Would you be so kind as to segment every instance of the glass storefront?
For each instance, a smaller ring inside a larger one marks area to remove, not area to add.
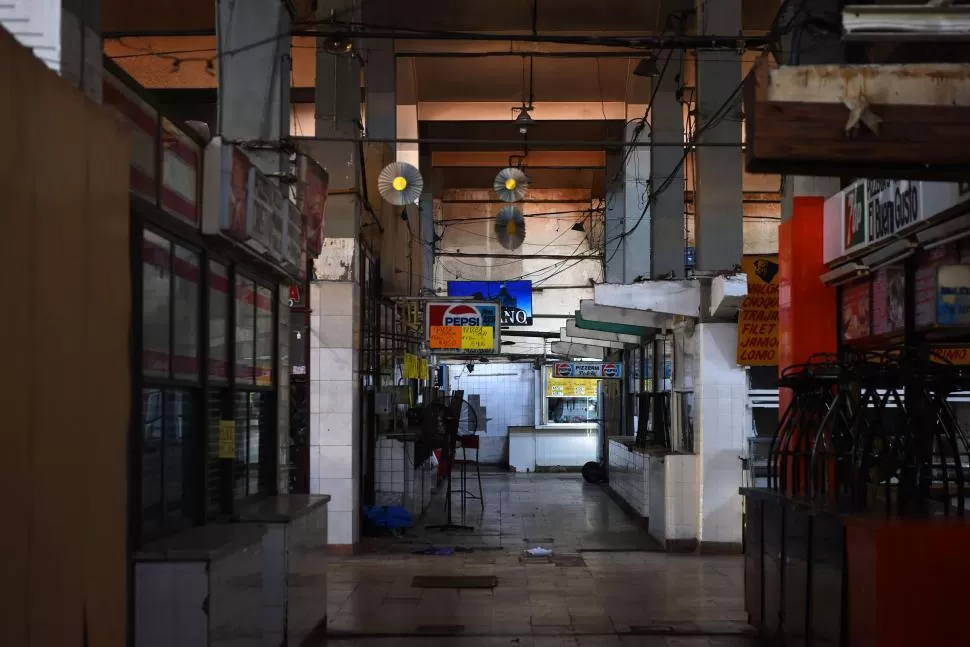
[[[152,226],[141,229],[141,276],[136,278],[141,299],[138,353],[141,369],[138,433],[134,435],[141,459],[132,467],[137,471],[137,501],[132,511],[138,515],[141,542],[217,518],[231,511],[234,503],[251,496],[274,493],[277,468],[277,434],[275,381],[278,286],[246,265],[226,259],[207,259],[208,250]],[[234,422],[234,451],[230,457],[220,443],[220,433],[228,420]]]

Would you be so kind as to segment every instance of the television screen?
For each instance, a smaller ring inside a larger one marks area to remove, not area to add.
[[[532,282],[525,280],[519,281],[448,281],[448,297],[469,297],[477,300],[498,301],[502,308],[502,326],[531,326],[533,322],[532,301]]]

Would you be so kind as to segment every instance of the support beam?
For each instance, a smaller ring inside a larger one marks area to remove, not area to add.
[[[661,314],[632,309],[597,305],[592,299],[585,299],[580,302],[580,311],[583,318],[587,320],[658,329],[670,329],[673,325],[672,318]]]
[[[970,138],[970,67],[960,64],[847,65],[774,66],[769,59],[759,59],[747,80],[745,110],[747,117],[747,167],[748,171],[830,177],[835,176],[935,180],[963,180],[970,160],[970,148],[962,144]]]
[[[517,102],[431,102],[418,102],[418,113],[421,121],[510,121],[514,109],[521,106],[521,101]],[[625,103],[616,101],[596,102],[534,102],[533,118],[540,122],[561,121],[586,121],[625,120],[626,110]]]
[[[597,284],[594,288],[594,304],[602,306],[607,306],[695,318],[700,316],[700,286],[698,281],[652,281],[629,285],[617,284]]]
[[[636,346],[642,342],[641,338],[636,336],[579,328],[574,319],[568,319],[566,325],[566,332],[567,336],[575,339],[598,340],[606,341],[614,343]]]
[[[600,339],[594,339],[582,336],[576,337],[568,335],[565,327],[560,329],[560,336],[559,341],[570,343],[577,343],[614,350],[624,350],[628,345],[618,342],[608,341]]]
[[[551,349],[552,353],[575,359],[593,359],[601,361],[605,358],[606,350],[602,347],[579,343],[559,341],[551,343]]]
[[[574,314],[575,321],[578,328],[584,330],[591,330],[633,336],[641,339],[651,336],[656,332],[653,328],[612,323],[595,320],[586,320],[578,309]]]

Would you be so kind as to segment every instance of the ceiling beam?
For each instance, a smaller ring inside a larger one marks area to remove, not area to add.
[[[565,343],[574,343],[583,344],[594,347],[605,348],[619,350],[625,349],[629,346],[623,343],[591,337],[571,336],[567,334],[567,330],[564,326],[560,331],[559,340]]]
[[[605,358],[606,350],[602,347],[595,346],[583,343],[573,342],[558,341],[551,344],[551,351],[555,354],[564,356],[573,359],[579,358],[584,359],[592,359],[601,361]]]
[[[501,121],[512,121],[515,109],[522,106],[522,100],[516,101],[479,101],[475,102],[453,101],[422,101],[418,103],[418,120],[431,122],[478,121],[488,122]],[[625,120],[627,113],[626,103],[621,101],[594,101],[576,102],[558,101],[542,102],[533,102],[532,118],[538,121],[599,121],[608,120]]]
[[[572,338],[579,339],[598,340],[630,345],[637,346],[641,343],[642,338],[638,336],[581,328],[576,325],[575,319],[568,319],[566,325],[566,335]]]
[[[965,142],[970,139],[970,67],[961,64],[837,65],[775,66],[766,58],[760,59],[746,80],[745,108],[747,132],[746,162],[748,171],[800,175],[937,180],[964,180],[970,152]]]
[[[520,165],[526,167],[532,166],[548,168],[567,167],[600,168],[606,165],[606,152],[589,150],[585,151],[530,151],[526,154],[521,149],[502,151],[436,151],[432,153],[432,167],[487,167],[491,168]]]

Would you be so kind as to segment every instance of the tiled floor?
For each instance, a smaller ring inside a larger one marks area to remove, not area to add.
[[[718,556],[676,556],[658,552],[645,531],[633,524],[600,487],[585,485],[578,474],[492,474],[485,476],[485,508],[469,500],[466,521],[475,531],[442,533],[419,528],[400,538],[367,541],[362,556],[331,561],[328,582],[330,645],[378,647],[458,647],[512,645],[519,647],[625,647],[633,645],[738,646],[751,644],[744,618],[741,558]],[[411,588],[414,575],[496,575],[499,583],[494,590],[438,590]],[[568,566],[522,557],[523,550],[537,546],[553,549],[555,556],[573,556]],[[427,556],[412,553],[431,546],[460,548],[453,555]],[[441,522],[440,503],[426,523]]]

